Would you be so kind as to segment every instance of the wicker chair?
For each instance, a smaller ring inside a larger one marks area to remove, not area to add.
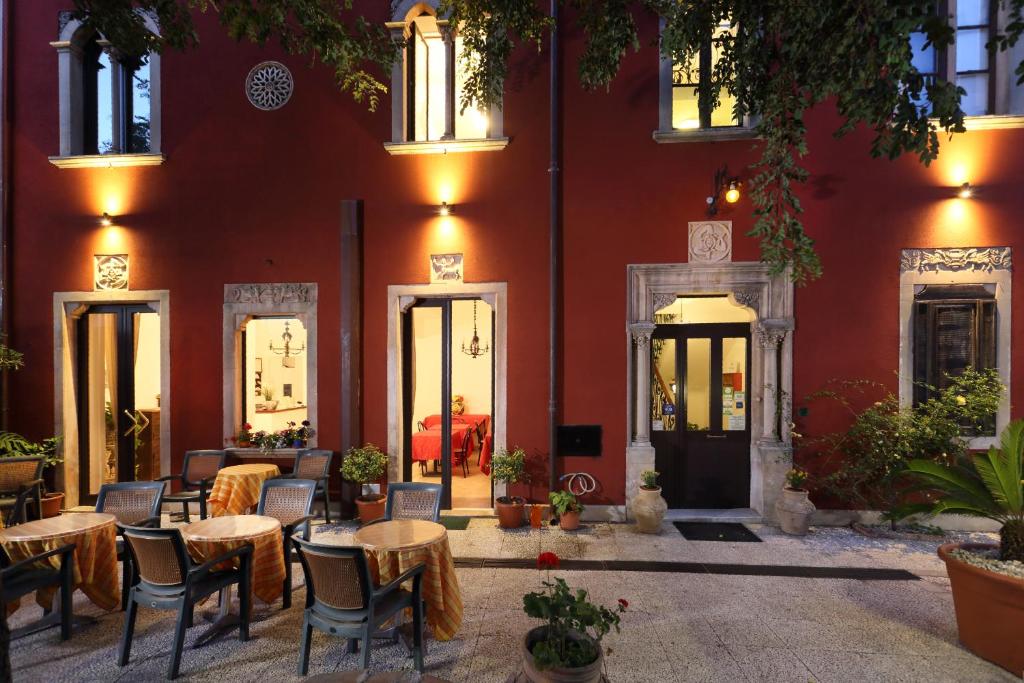
[[[182,489],[176,493],[163,495],[163,502],[181,503],[183,507],[183,522],[190,523],[189,504],[194,501],[199,502],[201,520],[206,518],[206,503],[209,491],[218,471],[224,467],[226,452],[222,450],[196,450],[186,452],[182,474],[165,476],[155,480],[159,482],[177,480],[182,483]]]
[[[442,495],[442,485],[433,483],[411,482],[388,483],[387,492],[387,497],[384,516],[366,523],[365,526],[395,519],[415,519],[440,522],[440,510]]]
[[[292,547],[291,538],[298,530],[308,541],[310,532],[310,521],[316,517],[311,512],[317,484],[314,480],[296,479],[278,479],[263,481],[257,513],[275,518],[281,523],[283,535],[283,546],[286,574],[283,586],[282,600],[284,609],[290,608],[292,587]]]
[[[41,519],[42,474],[44,459],[38,456],[0,458],[0,510],[9,510],[3,524],[9,526],[27,521],[27,508],[30,503],[36,503],[36,517]]]
[[[95,511],[114,515],[120,528],[124,526],[159,527],[161,522],[160,512],[162,495],[164,490],[164,482],[120,482],[109,484],[103,484],[98,493]],[[122,562],[122,611],[127,607],[129,589],[133,582],[131,555],[125,552],[123,537],[117,539],[117,558]]]
[[[331,523],[330,512],[329,483],[330,466],[333,455],[333,451],[321,449],[302,449],[297,452],[295,463],[292,472],[279,477],[285,479],[306,479],[315,481],[317,485],[315,497],[323,498],[324,503],[324,516],[327,523]]]
[[[237,583],[240,603],[240,640],[244,642],[249,639],[249,624],[251,608],[251,572],[252,544],[245,544],[196,566],[187,553],[185,542],[178,529],[154,529],[128,526],[123,531],[139,579],[131,588],[118,660],[119,666],[125,666],[129,660],[137,610],[140,603],[156,609],[172,609],[178,611],[171,662],[168,671],[168,679],[175,679],[178,674],[186,629],[191,626],[195,603],[213,593]],[[236,569],[214,571],[217,565],[238,557],[241,565]]]
[[[73,616],[72,605],[75,544],[68,544],[59,548],[33,556],[12,565],[8,556],[0,549],[0,609],[4,610],[0,618],[6,617],[7,604],[47,586],[58,586],[60,590],[61,640],[70,640]],[[59,569],[53,569],[46,560],[59,555],[61,559]],[[39,563],[46,563],[47,567],[40,567]]]
[[[423,672],[423,635],[424,603],[422,598],[421,583],[425,565],[419,564],[400,575],[385,586],[374,588],[363,548],[317,545],[295,536],[294,541],[306,578],[306,605],[301,636],[298,669],[300,675],[307,675],[312,629],[347,638],[349,652],[355,652],[358,638],[362,648],[360,667],[369,669],[372,638],[380,625],[407,608],[411,608],[413,615],[413,641],[412,652],[416,671]],[[412,579],[412,592],[402,589],[402,583]]]

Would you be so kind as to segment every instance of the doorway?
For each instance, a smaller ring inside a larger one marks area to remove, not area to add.
[[[418,299],[402,314],[402,480],[442,483],[443,489],[442,508],[489,508],[492,504],[489,458],[493,450],[493,415],[495,379],[494,346],[494,310],[485,300],[476,298],[431,297]]]
[[[749,410],[751,353],[750,322],[737,322],[749,315],[722,296],[714,297],[681,297],[656,315],[651,347],[651,409],[650,434],[655,453],[655,464],[666,500],[671,508],[705,509],[744,508],[749,505],[751,423]]]
[[[161,476],[160,422],[161,364],[161,323],[159,314],[146,304],[96,304],[85,307],[77,321],[77,408],[79,471],[79,503],[93,503],[101,485],[120,481],[149,480]]]

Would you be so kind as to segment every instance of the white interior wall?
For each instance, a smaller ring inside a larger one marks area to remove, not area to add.
[[[137,345],[135,361],[135,409],[140,410],[157,410],[161,378],[160,355],[160,324],[159,315],[155,313],[144,313],[136,316],[138,331]]]
[[[244,385],[246,393],[246,421],[252,425],[254,430],[275,431],[285,429],[289,420],[299,424],[307,418],[308,413],[306,351],[293,355],[307,343],[307,331],[297,318],[255,318],[246,324],[245,362],[246,374]],[[272,389],[277,412],[256,412],[256,403],[264,404],[264,398],[257,396],[255,390],[256,358],[262,359],[261,387]],[[288,368],[282,364],[283,356],[268,349],[272,342],[276,349],[283,346],[283,335],[286,321],[292,337],[290,345],[295,362],[294,367]],[[291,384],[291,397],[284,396],[284,384]]]

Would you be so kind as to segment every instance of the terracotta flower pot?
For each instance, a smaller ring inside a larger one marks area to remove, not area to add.
[[[540,626],[529,631],[522,642],[523,664],[523,672],[531,683],[596,683],[601,680],[603,660],[603,654],[599,646],[597,649],[599,655],[595,661],[583,667],[542,669],[538,668],[531,651],[533,644],[543,639],[546,632],[547,626]],[[570,638],[582,639],[588,636],[570,632]]]
[[[946,565],[952,591],[960,642],[973,653],[1002,667],[1016,676],[1024,676],[1024,650],[1021,646],[1020,628],[1024,621],[1024,580],[986,570],[958,560],[950,554],[954,550],[987,550],[999,547],[987,544],[951,543],[940,546],[937,552]]]
[[[521,498],[516,497],[505,499],[500,498],[496,500],[495,505],[499,520],[499,527],[508,529],[521,527],[523,523],[525,501]]]
[[[384,517],[386,505],[386,496],[379,494],[365,496],[360,496],[355,499],[358,512],[358,519],[364,524],[377,519]]]
[[[576,530],[579,526],[580,522],[580,512],[576,511],[567,511],[560,516],[559,521],[559,525],[561,529],[568,531]]]
[[[64,493],[48,493],[43,496],[42,502],[42,517],[46,518],[59,516],[61,510],[64,497]]]

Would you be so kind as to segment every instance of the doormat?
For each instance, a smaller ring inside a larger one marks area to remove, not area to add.
[[[471,519],[471,517],[465,516],[449,516],[441,516],[440,523],[448,530],[466,530]]]
[[[759,537],[742,524],[738,523],[704,522],[674,522],[675,526],[687,540],[696,541],[752,542],[762,542]]]

